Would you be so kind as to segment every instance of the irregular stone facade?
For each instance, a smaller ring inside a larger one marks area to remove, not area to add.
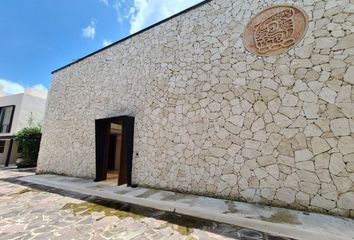
[[[261,0],[214,0],[69,66],[53,74],[53,82],[49,95],[38,169],[39,173],[53,173],[90,178],[95,177],[95,119],[124,115],[135,116],[135,129],[133,171],[133,182],[140,185],[192,193],[316,211],[322,211],[347,216],[354,215],[354,0],[330,0],[276,1],[282,3],[294,4],[305,10],[309,17],[309,29],[305,37],[296,47],[281,55],[269,57],[258,57],[247,52],[242,43],[242,32],[253,15],[274,2]]]

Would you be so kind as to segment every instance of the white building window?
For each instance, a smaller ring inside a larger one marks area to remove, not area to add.
[[[1,107],[0,110],[0,133],[9,133],[11,129],[11,125],[13,116],[14,106],[7,106],[5,107]]]
[[[0,154],[4,153],[5,145],[5,141],[1,140],[0,141]]]

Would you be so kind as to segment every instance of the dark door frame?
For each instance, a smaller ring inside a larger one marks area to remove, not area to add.
[[[114,123],[122,125],[122,139],[120,167],[119,174],[118,185],[126,184],[131,187],[132,183],[132,168],[133,152],[134,130],[134,117],[126,116],[118,116],[120,117],[115,117],[103,119],[99,119],[95,120],[96,147],[96,177],[94,181],[102,181],[106,180],[107,175],[110,134],[111,123]]]
[[[11,158],[13,143],[13,141],[15,140],[11,139],[9,145],[6,159],[5,166],[6,167],[8,167],[10,162]]]

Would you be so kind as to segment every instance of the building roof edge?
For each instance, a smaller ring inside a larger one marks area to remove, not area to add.
[[[91,53],[74,61],[55,70],[51,73],[53,74],[73,65],[81,61],[98,53],[118,44],[136,36],[161,24],[169,21],[173,19],[190,11],[200,7],[212,1],[213,0],[205,0],[184,10],[165,19],[156,23],[137,32],[115,42],[110,45],[109,45]]]

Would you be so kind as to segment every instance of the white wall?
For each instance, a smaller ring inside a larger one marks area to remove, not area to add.
[[[16,132],[24,128],[29,126],[29,120],[31,116],[32,118],[34,126],[39,124],[42,125],[44,117],[46,102],[46,100],[42,98],[25,94],[23,94],[23,96],[20,110],[19,111],[19,116],[16,128]]]
[[[33,120],[33,124],[37,125],[38,124],[42,124],[44,116],[45,109],[46,99],[26,94],[17,94],[15,95],[0,97],[0,107],[6,106],[15,105],[15,111],[13,119],[10,133],[4,133],[0,134],[0,136],[9,135],[13,135],[20,130],[24,128],[29,126],[29,120],[32,115]]]

